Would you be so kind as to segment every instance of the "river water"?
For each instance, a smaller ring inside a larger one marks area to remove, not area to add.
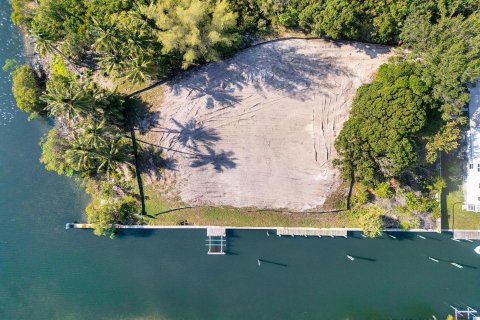
[[[294,319],[429,319],[433,315],[443,320],[449,311],[449,304],[480,306],[480,257],[472,251],[478,243],[452,241],[448,235],[426,234],[425,241],[413,234],[400,234],[396,240],[388,237],[372,240],[355,235],[347,239],[315,238],[282,238],[259,231],[237,231],[229,234],[227,256],[207,256],[205,245],[206,231],[160,231],[123,233],[118,240],[96,237],[89,231],[65,230],[64,223],[84,219],[82,212],[88,199],[80,187],[71,179],[45,171],[39,161],[39,139],[49,128],[48,124],[38,120],[28,122],[25,114],[15,109],[8,74],[0,72],[0,319]],[[10,8],[7,0],[0,0],[0,65],[7,58],[24,59],[21,37],[9,20]],[[463,264],[463,270],[452,266],[451,261]],[[428,260],[429,256],[439,259],[438,263]],[[356,257],[354,261],[347,259],[346,254]],[[256,264],[259,258],[264,260],[260,267]]]

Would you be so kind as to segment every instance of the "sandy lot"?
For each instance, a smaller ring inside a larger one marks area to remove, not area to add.
[[[149,141],[166,149],[163,154],[167,158],[168,168],[161,179],[186,203],[194,205],[206,204],[266,208],[284,208],[300,211],[320,208],[328,195],[340,185],[339,173],[331,164],[336,155],[334,141],[348,115],[351,102],[357,89],[361,84],[371,81],[373,73],[390,55],[390,47],[348,42],[329,42],[321,40],[299,40],[293,39],[274,42],[250,48],[225,61],[206,65],[165,86],[161,103],[154,107],[155,124],[145,135]]]

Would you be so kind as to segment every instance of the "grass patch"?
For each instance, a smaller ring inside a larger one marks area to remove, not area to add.
[[[213,207],[209,206],[189,208],[180,202],[170,201],[163,197],[160,191],[150,185],[145,187],[146,203],[146,209],[149,216],[151,216],[147,223],[151,225],[179,225],[185,222],[190,225],[203,226],[213,225],[222,226],[253,227],[272,227],[276,226],[287,227],[306,227],[331,228],[358,227],[357,218],[348,211],[336,212],[327,212],[323,213],[315,212],[304,213],[300,212],[292,212],[268,210],[260,210],[252,208],[236,208],[225,206]]]
[[[450,190],[446,196],[446,206],[448,218],[448,227],[451,229],[480,229],[480,213],[471,212],[462,210],[463,196],[463,191],[461,186],[455,190]],[[452,207],[455,205],[455,208]]]
[[[444,178],[447,184],[447,186],[442,193],[442,228],[447,229],[480,229],[480,213],[471,212],[462,210],[462,205],[464,201],[464,198],[462,186],[462,160],[450,156],[442,158],[442,165]]]

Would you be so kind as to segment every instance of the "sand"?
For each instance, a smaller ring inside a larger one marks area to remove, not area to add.
[[[161,102],[153,108],[155,123],[145,135],[149,141],[164,148],[163,156],[167,158],[167,168],[163,176],[164,183],[188,205],[229,205],[237,207],[250,207],[294,210],[299,211],[320,209],[327,197],[338,188],[340,182],[339,171],[331,165],[337,154],[334,147],[334,142],[348,116],[351,103],[357,89],[363,83],[370,82],[376,70],[391,54],[391,47],[350,42],[331,42],[320,40],[306,40],[292,39],[268,43],[247,49],[224,61],[210,64],[186,73],[182,78],[165,85]]]

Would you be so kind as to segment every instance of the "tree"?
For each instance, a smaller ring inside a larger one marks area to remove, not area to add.
[[[141,10],[143,14],[154,21],[157,30],[156,33],[158,40],[163,46],[162,52],[166,54],[179,52],[183,57],[183,62],[182,67],[186,68],[195,62],[200,61],[214,61],[219,59],[222,48],[233,46],[237,40],[238,36],[235,31],[237,14],[229,10],[227,1],[210,2],[198,0],[167,0],[155,3],[148,6],[142,6]]]
[[[447,122],[437,133],[429,138],[426,147],[427,154],[426,159],[429,163],[433,163],[437,161],[439,152],[443,152],[448,153],[458,148],[461,135],[462,131],[462,127],[466,125],[468,121],[465,117],[461,117],[455,120]]]
[[[39,81],[36,76],[33,70],[30,66],[26,65],[22,65],[14,70],[12,74],[12,80],[13,82],[12,89],[18,108],[24,111],[34,114],[34,115],[43,112],[44,106],[40,98],[41,94],[41,89],[39,85]]]
[[[432,97],[437,107],[441,110],[443,120],[448,121],[461,115],[462,109],[468,102],[470,97],[467,87],[467,83],[474,83],[480,76],[480,13],[476,12],[465,18],[460,15],[452,18],[446,17],[441,18],[436,25],[430,23],[431,16],[425,15],[412,15],[405,23],[408,27],[402,31],[401,38],[405,41],[405,46],[411,49],[410,60],[418,62],[421,66],[422,74],[422,79],[432,90]]]
[[[372,238],[380,236],[382,232],[384,226],[382,216],[385,212],[385,210],[375,205],[370,205],[370,206],[360,209],[359,214],[359,220],[360,227],[365,235]]]
[[[42,96],[42,100],[46,103],[46,110],[52,115],[56,117],[65,117],[71,121],[77,118],[82,118],[92,113],[95,103],[94,98],[85,91],[81,83],[73,80],[71,81],[66,81],[59,80],[55,81],[49,81],[47,85],[47,89]]]
[[[106,139],[110,138],[116,131],[115,129],[108,127],[105,120],[99,121],[95,119],[90,118],[79,122],[75,124],[75,129],[82,134],[84,144],[93,148],[98,148],[106,143]]]
[[[376,80],[360,87],[353,102],[350,117],[343,127],[335,142],[335,146],[341,158],[335,162],[340,166],[345,177],[349,178],[354,174],[356,178],[370,184],[392,177],[396,177],[404,170],[416,163],[416,139],[421,136],[427,124],[427,105],[423,99],[427,88],[418,77],[415,65],[407,63],[393,63],[382,65],[378,71]]]
[[[82,131],[77,133],[65,153],[65,159],[68,165],[72,167],[77,172],[84,176],[105,175],[109,178],[118,178],[121,174],[121,165],[128,165],[132,160],[132,152],[129,140],[120,136],[115,136],[105,135],[92,139],[91,132]]]
[[[14,23],[19,26],[29,24],[31,20],[33,15],[31,2],[28,0],[12,0],[11,3],[12,7],[12,11],[11,18]]]
[[[97,172],[103,172],[109,177],[114,177],[114,178],[118,175],[121,165],[126,164],[130,164],[132,159],[132,148],[130,142],[126,139],[122,137],[118,137],[109,140],[101,147],[96,149],[98,153],[98,157],[99,163],[98,162]]]
[[[151,79],[151,75],[155,73],[155,67],[153,62],[147,57],[139,55],[131,59],[123,62],[124,75],[126,80],[133,83],[143,83],[148,81]]]
[[[353,39],[358,39],[361,31],[360,25],[361,23],[361,3],[356,0],[351,1],[341,0],[329,0],[331,1],[326,1],[321,11],[318,11],[314,18],[315,22],[312,32],[320,36],[325,36],[334,39],[344,38]]]
[[[104,235],[114,239],[116,230],[115,229],[115,224],[125,224],[135,218],[135,214],[139,213],[139,204],[137,200],[131,196],[127,195],[124,196],[119,199],[110,198],[104,198],[96,194],[93,197],[93,201],[87,206],[86,210],[88,222],[92,224],[94,228],[94,234],[99,236]]]
[[[158,54],[162,47],[154,41],[154,31],[143,16],[136,10],[114,14],[107,19],[100,20],[93,18],[93,25],[91,33],[95,39],[94,44],[95,49],[101,54],[100,59],[100,65],[107,74],[112,74],[119,77],[125,77],[127,81],[137,83],[146,82],[156,75],[159,71],[159,66],[162,54]]]
[[[49,131],[46,137],[42,138],[40,143],[42,150],[40,162],[44,164],[47,170],[54,171],[61,175],[73,175],[74,170],[67,162],[65,158],[65,153],[69,146],[68,142],[65,138],[61,136],[58,129],[54,128]]]

